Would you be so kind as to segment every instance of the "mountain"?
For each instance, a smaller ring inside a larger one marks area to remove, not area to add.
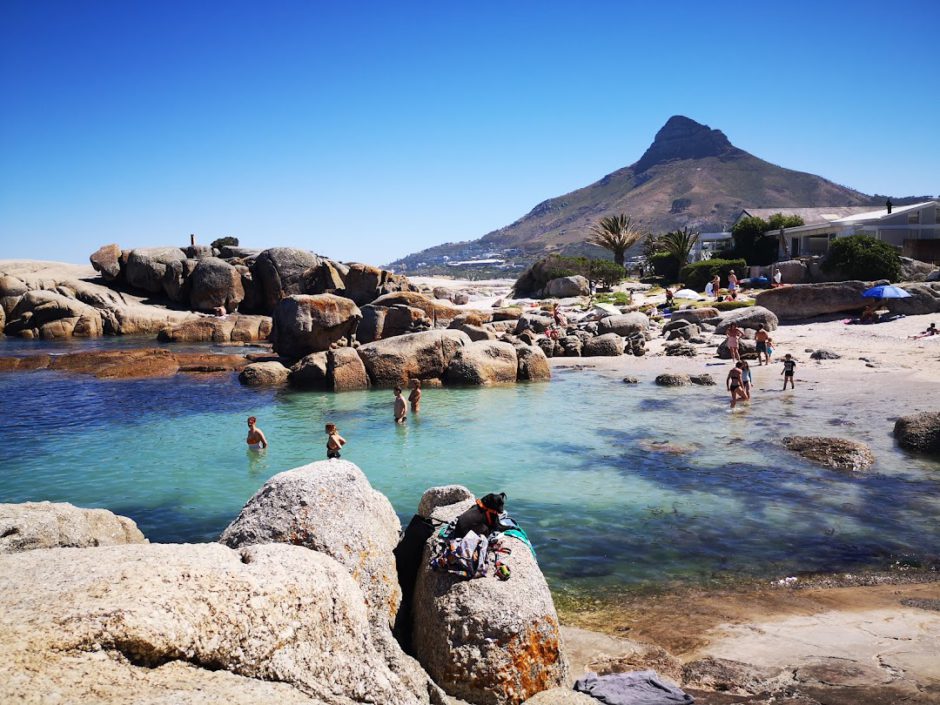
[[[604,251],[585,243],[590,227],[603,216],[625,212],[649,232],[660,233],[686,226],[704,233],[728,229],[743,208],[882,205],[884,198],[870,196],[812,174],[791,170],[766,162],[734,146],[723,133],[683,116],[672,116],[657,133],[652,144],[636,163],[618,170],[585,187],[538,204],[529,213],[513,223],[473,241],[443,244],[405,257],[387,266],[395,271],[413,273],[453,270],[454,261],[500,258],[519,268],[548,252],[604,256]]]

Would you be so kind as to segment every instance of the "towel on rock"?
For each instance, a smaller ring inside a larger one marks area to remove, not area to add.
[[[607,705],[688,705],[694,703],[694,698],[677,688],[664,683],[655,671],[648,670],[600,676],[590,673],[575,683],[574,690],[588,695]]]

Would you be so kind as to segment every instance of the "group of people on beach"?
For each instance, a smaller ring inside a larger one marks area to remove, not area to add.
[[[339,433],[337,427],[334,423],[325,423],[327,459],[340,458],[342,448],[347,442]],[[268,445],[268,441],[264,433],[257,425],[257,420],[254,415],[247,418],[248,430],[246,441],[249,450],[258,451],[266,449]],[[402,388],[397,385],[394,389],[394,419],[397,424],[404,424],[407,419],[408,406],[402,396]],[[420,380],[411,380],[411,390],[408,399],[412,413],[419,413],[422,393]]]
[[[740,352],[740,340],[745,334],[736,324],[731,323],[726,331],[726,346],[734,363],[734,367],[729,372],[726,378],[726,388],[731,395],[730,406],[734,408],[739,400],[750,400],[753,381],[751,371],[748,362],[742,359]],[[773,341],[763,324],[759,324],[755,336],[755,344],[759,366],[770,365],[773,352]],[[795,389],[794,378],[796,362],[788,352],[784,357],[781,374],[784,378],[783,390],[789,384],[791,389]]]

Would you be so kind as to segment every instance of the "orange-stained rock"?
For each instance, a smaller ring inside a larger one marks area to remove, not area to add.
[[[351,299],[330,294],[315,295],[296,295],[282,298],[275,307],[270,338],[275,352],[288,358],[299,359],[311,353],[330,349],[331,345],[341,339],[353,336],[363,315]]]
[[[373,306],[391,307],[400,304],[405,305],[423,310],[436,328],[446,327],[459,315],[466,312],[452,305],[436,300],[418,292],[410,291],[402,291],[383,295],[371,302]]]

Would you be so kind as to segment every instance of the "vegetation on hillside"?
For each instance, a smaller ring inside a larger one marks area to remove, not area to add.
[[[612,252],[614,256],[614,262],[623,268],[625,254],[643,235],[643,231],[633,225],[631,218],[623,213],[613,216],[602,217],[591,229],[591,235],[588,240],[591,244],[597,245]]]
[[[886,279],[890,281],[897,281],[901,273],[901,262],[899,254],[894,247],[882,241],[866,235],[854,235],[833,240],[821,265],[824,272],[837,272],[848,279],[871,280]]]

